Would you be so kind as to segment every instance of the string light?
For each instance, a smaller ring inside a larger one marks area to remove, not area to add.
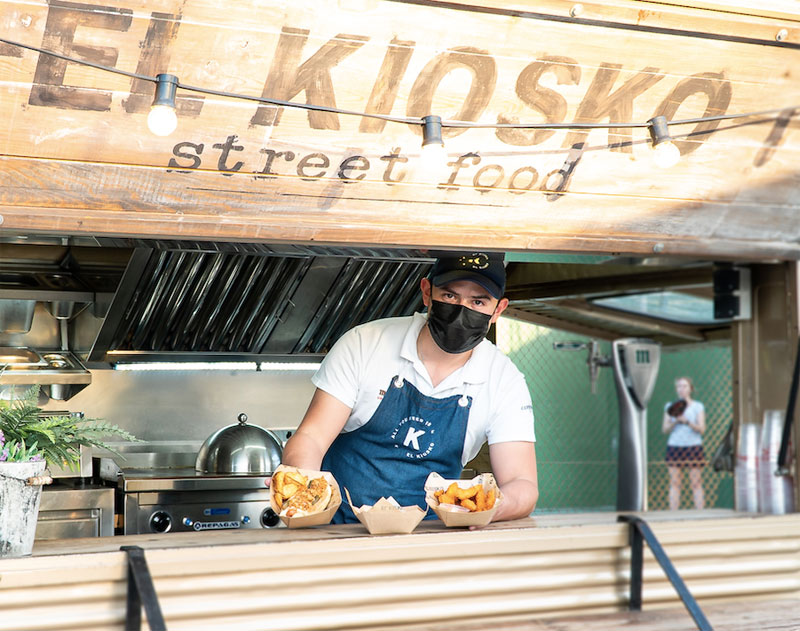
[[[147,121],[148,127],[151,132],[159,136],[168,136],[177,128],[177,119],[175,99],[178,83],[178,78],[170,74],[159,74],[156,78],[156,86],[155,97]]]
[[[633,122],[589,123],[478,123],[462,121],[442,121],[440,117],[431,115],[420,118],[402,117],[349,110],[333,107],[247,95],[183,84],[174,75],[160,74],[155,77],[131,72],[89,61],[72,57],[53,51],[1,38],[1,43],[55,57],[74,63],[133,78],[156,83],[156,92],[152,108],[148,118],[148,125],[153,132],[159,135],[170,135],[178,123],[175,109],[175,95],[178,88],[197,93],[258,102],[280,107],[286,107],[378,119],[396,123],[421,125],[423,129],[423,155],[433,152],[446,155],[442,138],[442,128],[495,128],[563,130],[621,129],[648,128],[654,148],[654,160],[661,166],[672,166],[680,158],[680,152],[673,142],[668,130],[669,126],[696,124],[707,122],[759,117],[771,117],[791,111],[800,110],[800,106],[785,107],[734,114],[727,114],[669,121],[661,114],[643,123]]]
[[[439,116],[429,115],[422,118],[423,130],[423,137],[422,146],[424,151],[435,151],[439,148],[443,148],[444,146],[442,135],[442,121]]]
[[[420,160],[421,179],[435,183],[439,183],[444,174],[447,156],[442,136],[442,121],[439,116],[429,115],[422,118],[422,128],[423,136]]]
[[[650,125],[649,129],[653,145],[653,159],[656,165],[662,168],[668,168],[674,166],[680,159],[680,151],[673,141],[669,133],[668,122],[664,116],[657,116],[647,121]]]

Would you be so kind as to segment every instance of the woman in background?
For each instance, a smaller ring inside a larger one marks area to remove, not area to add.
[[[678,510],[680,502],[683,468],[688,470],[695,508],[700,509],[704,508],[704,492],[702,480],[702,471],[705,461],[702,443],[702,436],[705,430],[705,411],[703,403],[692,399],[694,387],[690,377],[679,377],[674,381],[678,400],[665,405],[662,431],[668,435],[666,457],[670,480],[669,497],[670,510]]]

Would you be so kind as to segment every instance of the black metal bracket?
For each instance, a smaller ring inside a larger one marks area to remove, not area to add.
[[[618,521],[630,523],[631,567],[631,583],[629,607],[630,611],[642,611],[642,580],[643,558],[643,543],[646,541],[653,555],[672,584],[695,623],[700,631],[713,631],[713,628],[705,616],[647,523],[639,517],[634,515],[624,514],[618,516]]]
[[[141,631],[141,609],[144,608],[148,623],[151,631],[167,631],[167,629],[149,569],[142,548],[137,546],[123,546],[119,549],[126,553],[128,562],[128,583],[125,631]]]
[[[800,381],[800,338],[798,338],[798,343],[788,401],[781,441],[779,450],[776,475],[789,475],[787,464],[789,457],[788,451],[791,439],[792,427],[798,391],[798,385]]]

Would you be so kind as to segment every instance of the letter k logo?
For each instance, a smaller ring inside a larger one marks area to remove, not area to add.
[[[424,430],[415,431],[413,428],[409,428],[406,436],[403,442],[403,446],[407,447],[411,444],[415,450],[419,451],[420,449],[418,441],[419,437],[426,433]]]

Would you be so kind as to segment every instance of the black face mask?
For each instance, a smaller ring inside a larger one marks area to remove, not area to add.
[[[431,300],[428,317],[428,328],[435,343],[445,352],[453,354],[464,353],[476,347],[487,334],[492,315],[488,315],[468,308],[464,306]]]

